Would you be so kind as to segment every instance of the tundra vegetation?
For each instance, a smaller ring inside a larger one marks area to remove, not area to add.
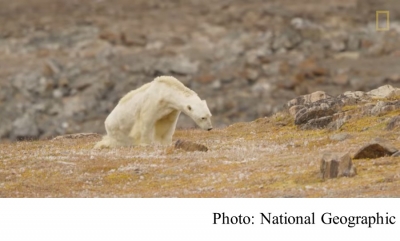
[[[315,130],[300,130],[294,123],[293,117],[283,112],[247,123],[237,123],[222,129],[216,129],[210,132],[197,129],[177,130],[172,141],[185,140],[208,146],[208,152],[195,151],[191,152],[176,148],[172,145],[167,146],[125,147],[97,150],[93,149],[94,144],[101,139],[100,135],[82,135],[77,138],[62,137],[51,140],[8,142],[0,143],[0,197],[7,197],[400,197],[400,158],[390,156],[368,159],[352,159],[358,173],[353,177],[343,177],[323,180],[319,173],[321,154],[326,151],[342,152],[347,151],[352,155],[362,146],[375,138],[384,138],[389,144],[400,148],[399,128],[388,131],[385,127],[392,118],[400,114],[400,110],[394,110],[378,116],[365,116],[349,120],[339,130],[329,131],[325,129]],[[343,140],[336,140],[330,136],[340,133],[347,133],[349,137]]]

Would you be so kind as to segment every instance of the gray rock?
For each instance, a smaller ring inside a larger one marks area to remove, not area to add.
[[[335,39],[334,41],[333,39],[330,45],[330,46],[333,51],[340,52],[345,50],[346,49],[346,45],[344,41],[339,39]]]
[[[325,116],[323,117],[315,118],[308,121],[308,122],[301,126],[301,129],[304,130],[320,129],[324,128],[329,125],[328,124],[332,122],[332,116]]]
[[[33,138],[37,138],[39,135],[39,130],[35,120],[33,114],[26,113],[21,117],[15,120],[12,125],[13,127],[12,135],[12,139],[20,139]]]
[[[47,59],[44,64],[43,68],[46,75],[51,76],[56,76],[60,74],[61,70],[60,64],[55,61],[56,60],[51,59]]]
[[[395,110],[400,109],[400,101],[395,101],[389,102],[379,101],[370,111],[371,115],[375,115],[375,116],[384,114],[385,113]]]
[[[376,158],[387,156],[389,156],[393,154],[398,151],[396,148],[387,143],[381,141],[379,142],[375,141],[373,142],[365,145],[358,150],[355,154],[353,158],[355,159]]]
[[[301,105],[294,105],[289,108],[289,113],[291,116],[295,116],[298,112],[299,111],[305,107]]]
[[[43,84],[41,82],[41,76],[39,73],[35,72],[27,72],[25,73],[20,73],[15,76],[13,81],[12,83],[15,88],[16,88],[27,97],[32,95],[33,94],[38,94],[42,93],[45,88],[43,88]]]
[[[280,34],[274,38],[272,44],[272,48],[273,50],[292,49],[302,41],[302,38],[299,32],[291,28],[287,28]]]
[[[188,59],[184,58],[180,58],[172,63],[171,67],[171,71],[175,73],[187,75],[191,75],[197,73],[199,68],[199,63],[197,62],[190,62]]]
[[[347,115],[346,115],[342,117],[336,118],[337,113],[336,115],[333,115],[333,121],[329,123],[326,127],[326,129],[331,130],[333,131],[338,130],[343,126],[350,117]],[[338,114],[340,114],[339,112]]]
[[[398,151],[396,152],[391,156],[394,157],[400,157],[400,151]]]
[[[332,135],[328,138],[331,140],[336,141],[342,141],[348,139],[350,136],[351,138],[351,135],[347,133],[339,133],[337,134]]]
[[[290,107],[296,105],[305,105],[313,103],[318,101],[321,100],[327,99],[332,97],[328,95],[323,91],[317,91],[310,94],[304,95],[291,100],[287,103],[287,106]]]
[[[156,71],[162,74],[170,74],[172,73],[186,75],[191,75],[197,73],[199,69],[199,63],[197,62],[191,62],[189,59],[182,57],[178,58],[165,58],[160,60],[154,67],[155,71]]]
[[[324,153],[321,159],[320,160],[320,174],[323,179],[327,179],[340,177],[344,176],[349,177],[355,176],[357,174],[356,169],[352,162],[352,160],[348,152],[346,153],[333,153],[327,152],[329,153]]]
[[[357,99],[361,99],[362,98],[366,95],[365,92],[359,91],[346,91],[343,95],[349,98]]]
[[[392,130],[396,129],[400,127],[400,116],[396,116],[392,118],[388,123],[386,127],[386,130]]]
[[[395,88],[390,85],[385,85],[370,91],[365,94],[367,94],[373,98],[389,98],[393,97],[398,96],[400,95],[400,88]]]
[[[331,116],[338,111],[338,109],[339,105],[337,105],[333,102],[322,102],[318,103],[318,102],[311,105],[309,105],[302,109],[297,112],[295,116],[295,123],[296,125],[300,125],[305,123],[313,119],[324,117]]]

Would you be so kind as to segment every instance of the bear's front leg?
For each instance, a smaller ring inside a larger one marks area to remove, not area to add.
[[[163,118],[159,120],[155,123],[155,141],[162,145],[170,145],[172,142],[172,137],[175,131],[176,125],[180,112],[175,110]]]
[[[146,146],[152,144],[154,140],[154,124],[150,125],[142,125],[142,127],[140,131],[140,140],[139,145],[144,146]]]

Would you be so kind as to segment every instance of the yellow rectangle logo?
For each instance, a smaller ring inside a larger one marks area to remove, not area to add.
[[[389,11],[376,11],[376,31],[388,31],[390,28],[390,16]],[[380,23],[379,19],[379,15],[386,15],[386,23],[382,28],[382,23]]]

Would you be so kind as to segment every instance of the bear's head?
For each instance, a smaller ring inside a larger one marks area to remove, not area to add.
[[[210,113],[209,109],[205,100],[199,100],[201,99],[197,97],[198,101],[193,101],[185,107],[185,111],[184,112],[193,119],[198,126],[203,129],[209,131],[213,129],[211,119],[212,114]]]

